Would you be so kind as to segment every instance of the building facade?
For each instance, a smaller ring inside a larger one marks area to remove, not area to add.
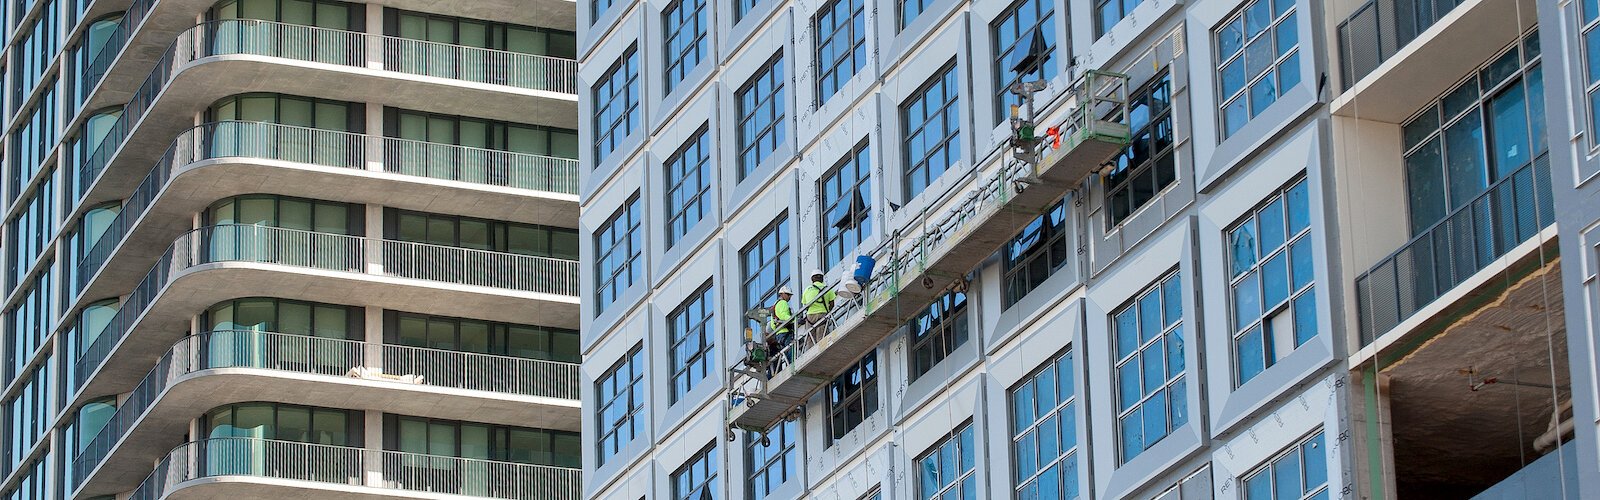
[[[1591,60],[1594,3],[1545,0],[1013,0],[652,0],[583,2],[579,7],[583,412],[585,498],[1163,498],[1591,498],[1600,496],[1596,447],[1597,201],[1594,123],[1600,119]],[[1009,242],[962,249],[990,256],[932,304],[916,302],[891,334],[765,433],[728,429],[747,401],[731,397],[751,308],[770,306],[781,285],[800,290],[814,268],[834,282],[849,274],[858,254],[880,257],[927,230],[947,208],[1010,164],[1012,83],[1047,81],[1035,100],[1041,128],[1072,120],[1074,82],[1092,70],[1126,74],[1127,105],[1105,116],[1131,131],[1126,148],[1044,209],[981,216],[1013,225]],[[1043,66],[1018,66],[1036,39],[1049,48]]]
[[[120,0],[19,0],[5,3],[5,249],[3,499],[228,498],[576,498],[580,493],[578,159],[575,14],[571,2],[550,1]]]

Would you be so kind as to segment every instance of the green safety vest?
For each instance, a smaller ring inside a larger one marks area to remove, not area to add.
[[[785,333],[789,331],[789,324],[793,318],[793,314],[791,310],[790,302],[786,300],[778,299],[772,310],[773,314],[768,321],[768,329],[776,334]]]
[[[824,291],[825,285],[820,282],[813,282],[803,291],[802,298],[802,304],[806,304],[806,314],[813,314],[824,313],[828,312],[836,299],[836,293],[831,290]],[[817,300],[820,295],[823,300]]]

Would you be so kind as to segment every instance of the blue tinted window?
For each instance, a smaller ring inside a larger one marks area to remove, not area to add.
[[[631,133],[640,120],[638,108],[640,93],[638,78],[638,62],[636,47],[630,47],[598,81],[592,92],[593,98],[593,114],[595,163],[601,163]]]
[[[714,442],[687,460],[671,477],[671,481],[673,498],[677,500],[715,500],[720,497],[720,489],[718,485],[718,475],[721,465],[718,461],[718,448]]]
[[[902,105],[901,112],[904,131],[904,195],[908,200],[920,193],[946,170],[961,159],[960,136],[959,88],[955,62],[953,60],[931,78]]]
[[[1066,351],[1048,360],[1009,391],[1012,414],[1012,446],[1014,481],[1017,497],[1025,499],[1070,499],[1078,497],[1078,473],[1076,407],[1073,352]]]
[[[1047,81],[1055,77],[1059,66],[1054,19],[1055,2],[1048,0],[1019,0],[999,16],[991,28],[995,50],[995,88],[996,96],[995,119],[997,123],[1005,119],[1011,105],[1021,105],[1021,98],[1009,90],[1017,82],[1041,80]],[[1044,53],[1051,55],[1051,59],[1038,65],[1027,73],[1019,73],[1014,70],[1020,61],[1029,54],[1035,33],[1040,33],[1045,41]]]
[[[833,0],[819,11],[814,20],[817,85],[817,104],[824,103],[858,72],[863,68],[867,58],[865,44],[866,30],[863,0]]]
[[[639,199],[637,193],[594,232],[595,252],[596,314],[602,312],[642,275],[640,259],[643,246],[642,235],[639,230],[640,222]]]
[[[597,449],[597,463],[602,465],[643,431],[643,423],[637,418],[643,408],[645,395],[642,385],[644,368],[641,343],[634,347],[610,369],[598,378],[596,383]]]
[[[871,160],[867,142],[862,142],[827,173],[819,183],[819,190],[823,211],[821,230],[823,237],[824,269],[833,267],[847,253],[855,249],[871,232],[871,204],[873,200],[870,183]]]
[[[773,222],[741,251],[740,257],[742,268],[742,283],[741,287],[743,304],[741,309],[746,311],[756,307],[769,307],[775,303],[777,289],[791,278],[791,267],[789,251],[790,236],[786,216]],[[746,321],[754,331],[761,331],[762,325],[751,320]]]
[[[669,395],[671,403],[675,403],[692,389],[710,373],[716,337],[714,321],[714,294],[709,281],[667,316],[671,344],[669,352],[669,360],[672,371]]]
[[[670,248],[699,221],[703,218],[707,211],[707,195],[711,176],[709,159],[712,154],[708,129],[705,125],[667,160],[664,167],[666,186],[664,205],[666,216],[666,246]]]
[[[664,32],[664,48],[667,55],[664,82],[665,90],[662,94],[669,94],[686,75],[695,68],[705,54],[707,21],[705,0],[678,0],[668,5],[662,15]]]
[[[1126,463],[1159,441],[1175,429],[1186,423],[1186,399],[1184,381],[1181,315],[1165,315],[1163,302],[1169,302],[1176,298],[1162,292],[1166,286],[1178,287],[1179,278],[1174,271],[1150,286],[1127,305],[1113,313],[1113,333],[1118,339],[1129,338],[1129,343],[1138,342],[1136,347],[1131,346],[1116,357],[1114,380],[1117,387],[1118,428],[1120,447],[1120,463]],[[1135,317],[1143,317],[1149,320],[1129,320]]]
[[[1310,211],[1307,181],[1303,178],[1271,195],[1229,230],[1230,300],[1233,305],[1232,319],[1234,335],[1235,383],[1240,386],[1275,364],[1317,334],[1315,310],[1304,310],[1297,305],[1314,301],[1312,239],[1309,227]]]
[[[953,431],[916,460],[916,498],[924,500],[954,500],[977,498],[976,491],[974,429],[969,421]]]
[[[780,55],[772,60],[743,85],[737,94],[738,115],[739,179],[741,180],[759,166],[786,138],[785,127],[786,103],[784,97],[785,80],[784,60]]]

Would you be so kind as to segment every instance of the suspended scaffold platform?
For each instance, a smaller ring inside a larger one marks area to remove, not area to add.
[[[737,429],[763,433],[781,420],[798,416],[799,409],[810,397],[946,292],[963,289],[966,275],[1010,241],[1030,221],[1107,164],[1130,142],[1130,130],[1124,120],[1127,108],[1127,75],[1089,70],[1065,94],[1066,122],[1035,139],[1033,117],[1012,125],[1021,138],[1013,138],[1014,160],[1006,161],[991,174],[974,177],[928,204],[936,210],[909,225],[871,254],[879,269],[853,300],[841,300],[820,327],[798,327],[795,340],[781,351],[751,356],[730,369],[729,439]]]

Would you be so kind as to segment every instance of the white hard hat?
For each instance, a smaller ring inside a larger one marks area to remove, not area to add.
[[[788,294],[792,295],[792,292],[789,286],[783,285],[778,289],[777,294]]]
[[[810,275],[811,276],[824,276],[824,274],[822,270],[818,269],[813,269]]]

